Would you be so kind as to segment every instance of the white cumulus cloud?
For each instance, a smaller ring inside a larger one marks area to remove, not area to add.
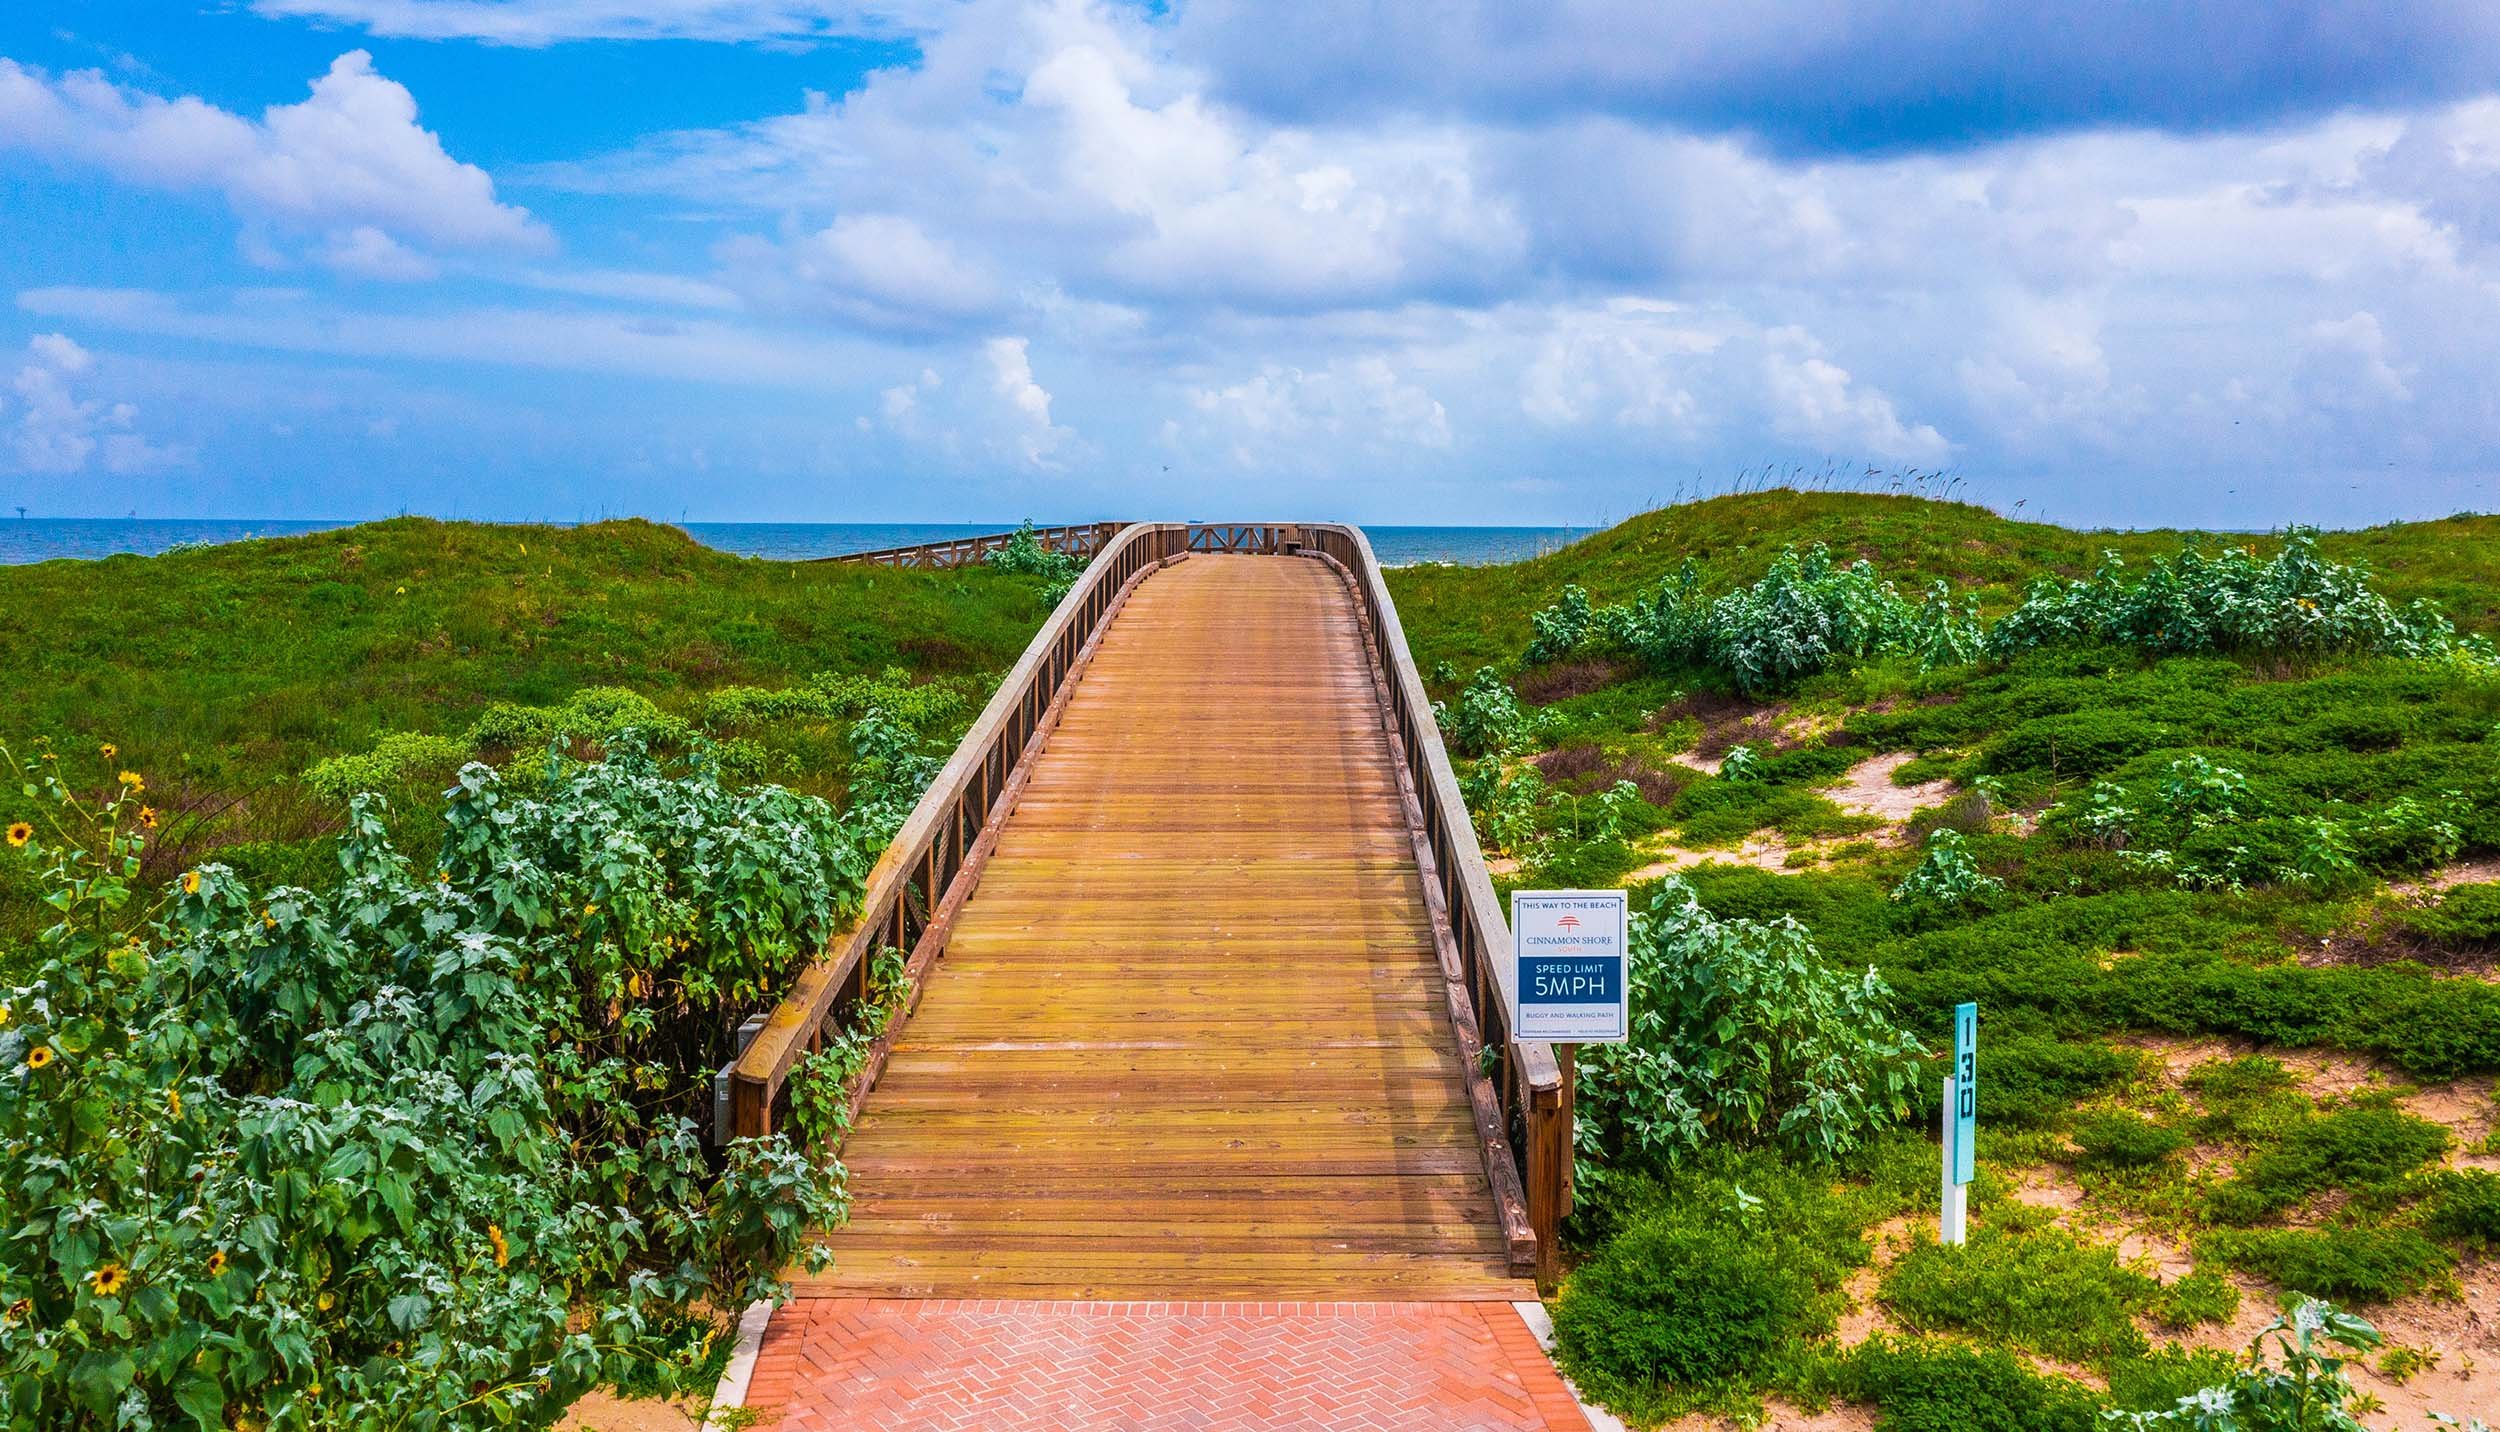
[[[135,430],[139,411],[132,403],[79,396],[79,381],[94,367],[91,353],[62,333],[33,336],[10,385],[17,411],[6,417],[9,452],[17,469],[38,474],[71,475],[97,467],[116,475],[144,474],[178,464],[184,457],[178,450],[153,444]]]
[[[408,250],[410,243],[437,248],[544,249],[551,237],[524,209],[501,202],[487,173],[448,154],[436,134],[421,127],[413,94],[376,71],[366,51],[341,54],[300,103],[270,106],[252,120],[188,96],[171,98],[121,86],[92,70],[55,76],[0,58],[0,148],[23,148],[54,159],[97,165],[127,181],[163,188],[215,190],[249,223],[312,239],[315,256],[348,271],[397,278],[413,277],[426,261]]]

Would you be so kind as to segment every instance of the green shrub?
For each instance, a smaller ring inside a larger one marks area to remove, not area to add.
[[[1533,664],[1591,655],[1630,655],[1656,671],[1702,664],[1717,670],[1748,694],[1781,688],[1847,660],[1862,660],[1893,651],[1913,656],[1928,666],[1971,661],[1980,649],[1976,621],[1968,604],[1957,606],[1941,582],[1922,605],[1908,602],[1865,561],[1840,566],[1823,544],[1804,550],[1785,548],[1759,580],[1707,601],[1696,569],[1689,562],[1676,576],[1623,606],[1593,607],[1583,589],[1566,585],[1555,604],[1531,615],[1532,641],[1524,659]]]
[[[1044,600],[1053,607],[1072,587],[1086,564],[1074,555],[1042,546],[1033,523],[1028,520],[1021,523],[1005,544],[983,555],[982,562],[995,570],[1020,575],[1041,577],[1045,581]]]
[[[1997,813],[1994,804],[1986,790],[1974,788],[1957,792],[1937,806],[1916,812],[1904,825],[1905,834],[1913,840],[1924,842],[1934,831],[1947,830],[1964,835],[1985,834],[1993,827]]]
[[[305,772],[304,780],[318,796],[337,802],[364,791],[394,791],[412,782],[446,777],[467,758],[469,749],[464,740],[415,732],[394,732],[380,737],[370,751],[324,759]]]
[[[2118,1411],[2167,1411],[2202,1389],[2228,1384],[2238,1365],[2230,1354],[2214,1349],[2189,1349],[2171,1344],[2140,1358],[2120,1359],[2108,1367],[2108,1402]]]
[[[2180,1331],[2201,1324],[2226,1324],[2237,1314],[2242,1299],[2238,1286],[2217,1271],[2201,1266],[2160,1290],[2148,1306],[2148,1313],[2162,1326]]]
[[[2444,1171],[2436,1176],[2425,1227],[2435,1235],[2484,1251],[2500,1250],[2500,1176],[2477,1169],[2461,1171]]]
[[[2106,1169],[2136,1169],[2163,1163],[2190,1144],[2186,1135],[2131,1112],[2113,1111],[2089,1115],[2078,1122],[2072,1137],[2078,1151],[2077,1164],[2082,1167]]]
[[[2160,653],[2223,652],[2278,657],[2354,652],[2411,657],[2442,657],[2458,646],[2451,625],[2423,602],[2401,610],[2371,588],[2366,567],[2330,562],[2318,554],[2316,531],[2295,528],[2275,557],[2261,562],[2246,549],[2229,548],[2210,556],[2192,544],[2175,557],[2154,559],[2143,579],[2130,581],[2113,552],[2089,578],[2063,583],[2043,578],[2032,585],[2020,606],[1989,629],[1984,645],[1990,655],[2000,657],[2047,644],[2114,644]]]
[[[1871,1403],[1879,1409],[1876,1432],[2084,1432],[2097,1426],[2098,1402],[2086,1389],[2068,1379],[2038,1375],[2018,1355],[2001,1348],[1981,1349],[1933,1338],[1899,1339],[1878,1335],[1842,1356],[1824,1381],[1832,1393],[1850,1400]]]
[[[1980,871],[1959,831],[1947,828],[1935,830],[1927,839],[1925,851],[1918,865],[1891,891],[1891,900],[1918,918],[1946,914],[1974,906],[1985,906],[2003,893],[2003,882]]]
[[[1796,921],[1717,920],[1701,907],[1687,882],[1669,878],[1654,893],[1649,911],[1632,922],[1630,957],[1631,1038],[1627,1043],[1592,1046],[1582,1052],[1577,1109],[1579,1146],[1590,1168],[1671,1162],[1713,1140],[1739,1146],[1770,1143],[1808,1157],[1828,1158],[1847,1152],[1907,1113],[1925,1051],[1889,1014],[1890,991],[1871,969],[1852,974],[1825,965]]]
[[[1575,1271],[1554,1309],[1558,1353],[1575,1378],[1589,1372],[1626,1386],[1656,1383],[1687,1387],[1755,1376],[1776,1350],[1815,1331],[1815,1290],[1808,1278],[1776,1253],[1727,1227],[1658,1216],[1632,1224]]]
[[[825,803],[769,787],[731,792],[705,767],[670,771],[621,733],[600,765],[555,762],[536,791],[515,791],[482,765],[462,770],[432,858],[412,861],[388,840],[378,797],[358,797],[339,840],[336,888],[252,890],[218,864],[187,872],[158,892],[130,888],[146,843],[127,805],[143,797],[135,776],[115,804],[91,811],[47,773],[57,839],[30,844],[57,913],[35,983],[7,992],[0,1079],[0,1179],[13,1201],[0,1246],[0,1304],[20,1331],[0,1340],[0,1421],[11,1427],[413,1425],[451,1430],[550,1426],[584,1390],[605,1382],[681,1391],[710,1361],[686,1326],[775,1293],[808,1228],[841,1218],[841,1172],[777,1139],[733,1141],[715,1164],[699,1135],[737,1016],[789,982],[858,900],[862,872]]]
[[[1987,1122],[2019,1128],[2044,1128],[2062,1123],[2078,1102],[2111,1089],[2135,1075],[2138,1062],[2128,1054],[2104,1043],[2061,1040],[2023,1032],[1990,1039],[1980,1054],[1980,1095],[1982,1115]]]
[[[968,708],[968,684],[958,678],[915,682],[903,668],[888,668],[875,676],[826,672],[815,675],[804,685],[777,687],[735,686],[716,689],[703,697],[703,725],[720,732],[791,719],[835,720],[855,718],[874,708],[904,723],[927,730],[958,717]]]
[[[2181,1084],[2203,1096],[2210,1103],[2239,1102],[2278,1094],[2295,1088],[2297,1080],[2280,1061],[2266,1056],[2252,1054],[2203,1063],[2183,1077]]]
[[[1882,825],[1880,819],[1851,815],[1812,791],[1760,781],[1722,778],[1694,781],[1676,799],[1672,809],[1679,829],[1688,845],[1707,846],[1733,842],[1758,830],[1775,827],[1792,840],[1851,834]]]
[[[1519,702],[1514,692],[1490,666],[1478,670],[1461,693],[1454,712],[1444,703],[1435,703],[1434,712],[1455,753],[1464,756],[1502,755],[1525,748],[1537,729],[1537,721]]]
[[[2274,1283],[2287,1290],[2324,1298],[2383,1302],[2449,1283],[2455,1261],[2435,1243],[2409,1228],[2344,1227],[2313,1229],[2222,1230],[2207,1235],[2196,1244],[2199,1258],[2210,1257]]]
[[[1606,1225],[1605,1239],[1569,1280],[1555,1314],[1561,1362],[1582,1389],[1639,1421],[1655,1420],[1696,1406],[1738,1411],[1757,1393],[1794,1377],[1809,1340],[1828,1333],[1846,1300],[1839,1290],[1870,1255],[1862,1228],[1872,1214],[1867,1194],[1837,1191],[1828,1173],[1791,1164],[1771,1150],[1717,1150],[1667,1173],[1662,1183],[1631,1175],[1608,1184],[1605,1198],[1584,1200],[1574,1215],[1575,1232]]]
[[[2450,1141],[2446,1131],[2438,1125],[2384,1106],[2362,1105],[2294,1123],[2272,1143],[2256,1150],[2230,1182],[2216,1189],[2211,1203],[2215,1218],[2225,1222],[2249,1222],[2329,1188],[2378,1189],[2387,1188],[2446,1151]],[[2307,1289],[2322,1296],[2333,1296],[2327,1289]]]
[[[1877,1297],[1903,1327],[1918,1332],[1963,1331],[2070,1361],[2093,1362],[2145,1353],[2146,1341],[2132,1319],[2149,1305],[2160,1288],[2155,1278],[2121,1264],[2113,1250],[2050,1227],[2025,1233],[1983,1225],[1960,1247],[1924,1240],[1913,1243],[1885,1275]]]
[[[1484,849],[1528,859],[1541,839],[1539,816],[1551,793],[1548,784],[1533,766],[1506,773],[1499,759],[1489,758],[1468,763],[1460,772],[1460,789]]]
[[[2366,1354],[2384,1341],[2368,1322],[2320,1301],[2303,1299],[2254,1337],[2245,1354],[2210,1385],[2182,1394],[2169,1407],[2111,1414],[2108,1420],[2139,1430],[2174,1426],[2202,1432],[2368,1432],[2357,1416],[2373,1407],[2357,1393],[2343,1369],[2348,1359],[2335,1350]]]
[[[2457,885],[2447,891],[2435,905],[2405,913],[2403,925],[2417,937],[2444,947],[2463,951],[2484,950],[2500,947],[2500,882]]]

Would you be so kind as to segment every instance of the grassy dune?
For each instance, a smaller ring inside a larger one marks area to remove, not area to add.
[[[2179,531],[2084,531],[2007,519],[1981,507],[1912,497],[1773,491],[1722,497],[1644,514],[1546,556],[1514,564],[1474,568],[1419,566],[1390,572],[1389,584],[1420,666],[1446,660],[1459,670],[1514,661],[1528,639],[1528,614],[1554,601],[1565,585],[1579,584],[1600,602],[1622,600],[1668,576],[1690,556],[1715,588],[1759,578],[1783,546],[1825,543],[1844,559],[1871,559],[1908,592],[1940,578],[1977,595],[1985,612],[2009,607],[2034,575],[2079,576],[2089,572],[2108,549],[2135,563],[2176,550],[2193,534]],[[2380,576],[2382,589],[2401,602],[2421,596],[2439,602],[2461,626],[2486,632],[2500,627],[2500,516],[2462,516],[2327,534],[2322,550],[2337,561],[2366,561]],[[2201,534],[2202,540],[2271,552],[2280,543],[2264,535]]]
[[[0,622],[0,739],[29,757],[38,738],[54,739],[65,767],[101,786],[112,778],[97,748],[116,745],[114,766],[143,772],[167,819],[151,863],[174,868],[214,854],[260,876],[308,879],[324,870],[323,841],[338,828],[339,802],[313,793],[301,777],[324,758],[365,751],[391,732],[455,737],[497,702],[551,708],[586,688],[625,688],[690,721],[707,695],[731,687],[786,687],[823,675],[867,677],[898,667],[910,682],[945,682],[961,699],[927,731],[934,744],[950,738],[1046,615],[1039,582],[978,569],[940,573],[746,559],[706,548],[675,528],[629,520],[566,529],[401,519],[312,535],[96,561],[61,561],[9,569]],[[839,722],[805,717],[740,725],[774,781],[838,795],[845,761]],[[21,866],[0,861],[0,935],[28,931]],[[392,792],[404,806],[422,805],[438,761]],[[0,793],[0,816],[14,816],[14,790]]]
[[[1577,583],[1599,603],[1624,601],[1696,559],[1712,594],[1756,580],[1791,543],[1871,561],[1906,594],[1939,578],[2001,615],[2035,576],[2084,576],[2113,548],[2138,572],[2193,534],[2073,532],[1920,499],[1767,492],[1654,512],[1541,559],[1498,568],[1412,568],[1390,578],[1420,664],[1494,668],[1494,684],[1439,683],[1463,749],[1462,781],[1505,886],[1629,885],[1637,910],[1674,877],[1745,946],[1793,917],[1835,979],[1875,971],[1895,1019],[1936,1048],[1959,1000],[1981,1002],[1979,1176],[1969,1248],[1936,1247],[1932,1070],[1913,1116],[1833,1163],[1772,1138],[1711,1135],[1674,1154],[1584,1121],[1582,1195],[1570,1229],[1579,1266],[1557,1310],[1566,1367],[1582,1386],[1641,1424],[1699,1409],[1754,1415],[1766,1399],[1860,1403],[1879,1425],[2090,1428],[2101,1408],[2152,1410],[2219,1381],[2282,1296],[2314,1293],[2366,1313],[2405,1351],[2356,1368],[2368,1427],[2411,1426],[2477,1405],[2473,1386],[2408,1370],[2463,1365],[2480,1347],[2454,1330],[2453,1299],[2489,1302],[2500,1212],[2500,681],[2477,659],[2242,651],[2162,656],[2129,647],[2064,644],[1932,668],[1897,650],[1745,694],[1718,667],[1606,648],[1530,663],[1531,616]],[[2431,599],[2468,632],[2500,627],[2500,517],[2463,517],[2328,535],[2323,556],[2367,563],[2386,597]],[[1667,1056],[1694,1070],[1797,1011],[1766,1004]],[[1650,1078],[1705,1099],[1713,1085],[1651,1068]],[[2203,537],[2273,552],[2270,538]]]

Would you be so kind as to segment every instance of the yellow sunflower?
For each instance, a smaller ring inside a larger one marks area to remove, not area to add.
[[[107,1262],[91,1272],[88,1277],[94,1291],[98,1297],[116,1297],[127,1285],[129,1278],[127,1270],[119,1263]]]
[[[202,883],[202,876],[197,870],[184,873],[181,882],[183,893],[187,895],[197,895],[200,891]]]
[[[145,787],[143,778],[137,772],[125,770],[118,774],[118,782],[130,792],[135,794],[144,791]]]
[[[4,1313],[0,1313],[0,1326],[21,1326],[31,1318],[33,1307],[31,1299],[21,1298],[8,1305]]]
[[[28,1051],[25,1062],[27,1067],[32,1070],[41,1070],[53,1062],[55,1056],[50,1046],[38,1044]]]
[[[140,825],[145,829],[151,830],[156,829],[159,823],[159,816],[153,807],[143,805],[138,814],[137,818]]]
[[[486,1231],[491,1244],[496,1265],[499,1269],[507,1266],[509,1261],[509,1251],[505,1236],[499,1226],[490,1223]]]
[[[228,1267],[228,1255],[221,1249],[212,1252],[206,1262],[206,1271],[211,1278],[220,1276]]]
[[[10,824],[6,831],[6,841],[12,847],[23,847],[32,839],[35,833],[34,828],[29,822],[19,821]]]

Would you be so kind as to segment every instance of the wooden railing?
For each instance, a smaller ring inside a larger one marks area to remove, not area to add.
[[[1277,554],[1299,551],[1302,540],[1303,524],[1269,522],[1213,523],[1191,522],[1188,526],[1188,548],[1191,552]]]
[[[1302,524],[1298,536],[1308,551],[1340,569],[1360,606],[1373,658],[1379,669],[1396,753],[1408,777],[1427,901],[1433,908],[1451,1020],[1463,1055],[1473,1071],[1487,1048],[1499,1052],[1491,1078],[1472,1080],[1488,1173],[1515,1265],[1531,1260],[1540,1283],[1550,1288],[1558,1271],[1559,1224],[1571,1209],[1574,1075],[1568,1047],[1513,1039],[1504,977],[1512,955],[1511,935],[1419,675],[1373,551],[1360,528],[1335,524]]]
[[[929,569],[943,569],[976,564],[1020,535],[1016,532],[1003,532],[865,551],[812,560]],[[1113,521],[1034,528],[1031,535],[1045,549],[1089,559],[1102,550],[1128,523]]]
[[[740,1137],[769,1135],[783,1119],[786,1080],[801,1053],[818,1048],[866,996],[871,959],[883,948],[905,951],[912,990],[941,950],[1030,768],[1025,755],[1056,719],[1066,691],[1097,637],[1130,590],[1149,572],[1184,553],[1187,530],[1178,524],[1125,524],[1053,612],[899,830],[867,879],[860,917],[830,940],[823,956],[808,967],[726,1070],[729,1134]],[[887,1047],[883,1039],[872,1046],[861,1091],[874,1083]]]
[[[817,1047],[865,995],[870,958],[883,947],[909,951],[907,970],[913,991],[943,946],[1030,768],[1028,753],[1051,725],[1093,644],[1134,585],[1159,566],[1193,552],[1313,556],[1335,567],[1357,602],[1395,753],[1435,932],[1448,1013],[1469,1078],[1472,1110],[1511,1262],[1550,1287],[1557,1267],[1558,1225],[1571,1209],[1573,1086],[1569,1049],[1512,1038],[1503,978],[1512,951],[1509,930],[1378,562],[1360,528],[1338,524],[1256,523],[1117,524],[1107,546],[1048,620],[870,874],[861,919],[836,936],[727,1070],[732,1134],[767,1135],[781,1122],[784,1085],[800,1053]],[[892,1030],[872,1047],[860,1093],[875,1083]]]

